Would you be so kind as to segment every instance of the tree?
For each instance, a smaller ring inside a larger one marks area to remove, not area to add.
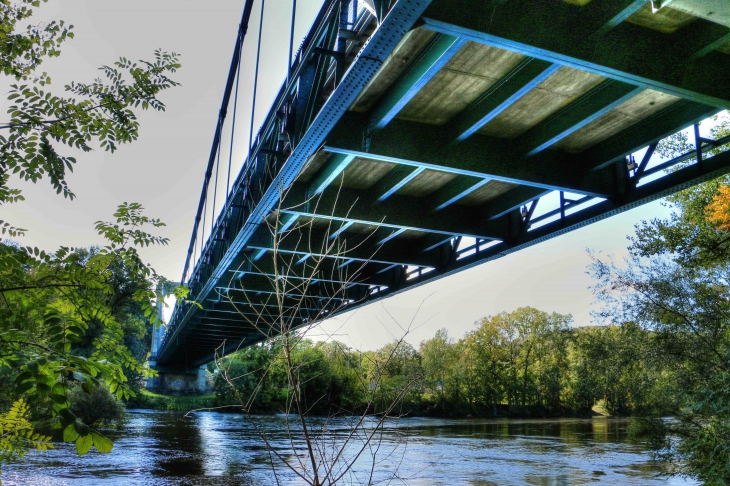
[[[602,314],[615,321],[633,321],[653,334],[643,355],[662,362],[672,373],[672,389],[677,406],[677,422],[668,424],[658,420],[657,410],[647,410],[651,425],[658,438],[655,442],[660,456],[676,471],[711,483],[730,480],[730,474],[721,467],[730,452],[730,441],[724,431],[730,417],[724,402],[728,389],[727,377],[729,372],[728,359],[730,355],[730,304],[726,298],[730,289],[717,270],[681,264],[665,258],[656,257],[647,261],[635,259],[627,269],[599,262],[594,265],[594,273],[600,280],[599,298],[607,305]],[[676,445],[671,443],[671,435],[682,438]],[[714,460],[707,461],[709,451],[713,451]],[[717,463],[720,456],[726,458]]]
[[[29,247],[21,248],[0,244],[0,367],[7,367],[15,372],[16,392],[25,396],[30,403],[51,400],[55,427],[64,427],[64,440],[75,441],[79,454],[85,454],[93,444],[102,452],[111,451],[111,442],[79,420],[71,410],[69,385],[77,381],[88,394],[96,387],[104,385],[119,399],[135,395],[125,375],[125,369],[148,376],[151,372],[139,362],[124,344],[124,330],[113,307],[117,299],[115,267],[122,263],[129,273],[130,279],[140,283],[131,298],[140,305],[144,315],[155,325],[157,317],[156,301],[166,281],[139,257],[137,247],[167,243],[166,239],[154,236],[143,230],[146,225],[161,227],[164,223],[142,215],[142,207],[137,204],[123,204],[115,214],[117,223],[97,222],[97,231],[110,243],[91,255],[64,247],[51,254]],[[73,346],[84,339],[92,326],[97,330],[90,348]],[[178,298],[185,299],[187,289],[179,288],[175,293]]]
[[[564,335],[568,330],[572,315],[551,314],[529,307],[521,307],[512,312],[503,312],[497,315],[483,318],[478,322],[478,328],[465,337],[465,359],[472,362],[471,378],[467,380],[473,390],[471,394],[478,404],[495,408],[506,399],[508,405],[545,405],[544,400],[549,397],[550,407],[559,408],[561,391],[561,370],[566,368],[562,355],[567,354],[567,342]]]
[[[29,411],[28,405],[21,398],[13,403],[7,413],[0,415],[0,462],[6,462],[17,459],[22,458],[27,450],[33,448],[39,450],[45,450],[53,448],[49,437],[36,433],[33,429],[32,424],[28,421]]]
[[[725,229],[718,229],[718,223],[706,217],[708,211],[721,218],[722,207],[717,205],[718,197],[722,197],[721,187],[730,185],[730,176],[726,175],[668,196],[665,203],[673,209],[672,215],[666,220],[655,219],[642,222],[636,226],[636,235],[631,238],[630,252],[634,255],[642,257],[649,257],[657,255],[666,255],[678,261],[689,265],[724,266],[730,261],[730,240]],[[685,133],[681,132],[661,141],[657,148],[657,154],[665,158],[672,158],[690,152],[696,148],[689,142]],[[707,120],[713,125],[710,131],[712,138],[717,139],[730,135],[730,116],[726,111]],[[727,150],[726,145],[710,149],[705,155],[707,157]],[[695,159],[691,158],[682,165],[694,163]]]
[[[606,411],[613,415],[627,415],[653,413],[675,413],[676,405],[663,392],[672,388],[666,379],[665,359],[657,354],[651,341],[657,336],[633,322],[625,322],[620,325],[594,326],[582,328],[576,330],[571,348],[571,388],[573,393],[570,399],[574,408],[579,411],[586,412],[598,401],[602,402]]]
[[[659,420],[656,411],[649,410],[644,424],[653,437],[658,456],[664,460],[674,472],[693,477],[710,484],[727,484],[730,480],[727,459],[730,455],[729,414],[727,407],[730,348],[730,281],[727,276],[730,259],[727,198],[729,178],[725,176],[681,192],[667,199],[675,211],[669,219],[640,223],[630,249],[631,257],[626,267],[596,260],[591,270],[598,281],[597,296],[606,304],[600,316],[618,323],[631,321],[652,333],[646,349],[657,359],[664,359],[664,364],[672,373],[673,390],[677,404],[676,422],[669,423]],[[661,142],[662,156],[672,157],[693,148],[682,133]],[[726,113],[714,119],[713,139],[730,134],[730,125]],[[711,154],[727,149],[722,146],[712,148]]]
[[[378,474],[388,474],[388,480],[397,477],[397,471],[376,471],[381,450],[383,430],[389,421],[401,416],[404,400],[419,396],[414,391],[422,378],[418,353],[404,341],[410,330],[410,325],[402,327],[404,336],[376,352],[364,354],[359,372],[346,374],[349,389],[364,398],[351,408],[326,405],[333,390],[333,363],[353,362],[348,349],[335,343],[313,343],[305,336],[316,326],[366,296],[349,290],[362,285],[362,274],[370,260],[353,261],[343,265],[353,250],[375,239],[372,232],[347,238],[341,234],[345,223],[331,221],[322,227],[313,219],[298,218],[291,224],[283,224],[290,208],[285,205],[290,187],[279,187],[279,203],[264,222],[272,241],[271,250],[259,259],[246,256],[238,270],[246,269],[264,276],[266,282],[255,289],[246,288],[246,282],[233,276],[219,295],[239,313],[241,320],[257,333],[270,353],[260,367],[232,367],[233,360],[216,359],[219,375],[229,386],[250,424],[259,435],[271,457],[272,471],[278,483],[278,467],[287,468],[306,484],[317,486],[338,484],[345,480],[368,484],[374,483]],[[287,417],[285,427],[290,446],[284,449],[274,446],[271,441],[274,436],[253,414],[255,405],[274,377],[279,377],[276,388],[280,395],[279,411]],[[336,418],[345,422],[345,433],[333,433],[330,427]],[[362,460],[370,463],[369,471],[354,471],[355,463]],[[266,170],[272,170],[276,159],[258,160]],[[242,380],[254,386],[239,386],[236,382],[245,375],[255,377],[255,381]],[[311,416],[318,411],[325,411],[328,417],[323,420]],[[319,195],[303,203],[317,205]],[[274,179],[272,174],[265,174],[263,181]]]
[[[505,328],[503,320],[490,317],[486,317],[477,321],[477,329],[467,334],[463,341],[463,351],[460,362],[465,375],[464,384],[467,396],[472,406],[477,405],[493,409],[496,416],[497,408],[506,398],[509,403],[508,392],[510,380],[514,366],[514,354],[509,331]]]
[[[439,329],[433,338],[422,342],[420,348],[425,389],[431,394],[438,395],[442,413],[445,413],[445,395],[448,394],[455,398],[458,398],[458,382],[452,374],[457,358],[456,348],[446,329]],[[447,382],[454,385],[453,389],[445,387]]]
[[[23,394],[0,419],[4,425],[0,447],[2,460],[21,456],[25,447],[46,448],[44,438],[28,431],[29,404],[50,399],[57,427],[64,426],[64,440],[75,440],[78,453],[83,455],[94,445],[99,451],[111,451],[111,442],[79,420],[70,409],[68,387],[70,382],[79,381],[87,392],[102,382],[119,398],[132,396],[125,372],[149,373],[124,344],[126,323],[120,323],[115,307],[114,269],[122,265],[139,284],[129,297],[140,305],[146,319],[155,322],[156,287],[165,280],[140,259],[135,247],[168,243],[146,232],[143,226],[163,226],[161,222],[142,215],[141,205],[125,203],[118,208],[116,223],[97,222],[97,230],[109,243],[93,255],[62,247],[53,254],[0,241],[0,365],[13,371],[18,394]],[[72,151],[90,152],[95,146],[114,153],[120,144],[130,143],[138,137],[137,109],[165,110],[165,106],[157,94],[178,84],[167,76],[180,68],[177,54],[157,50],[152,61],[133,62],[123,57],[112,65],[100,67],[105,76],[89,83],[73,82],[65,86],[65,97],[50,91],[51,76],[37,71],[46,58],[59,56],[61,44],[74,37],[71,26],[60,20],[22,27],[41,4],[41,0],[0,0],[0,71],[15,80],[7,97],[10,103],[9,120],[0,124],[0,205],[24,200],[20,189],[10,186],[13,179],[34,183],[46,177],[56,192],[71,200],[75,197],[66,180],[66,171],[72,171],[77,159],[59,152],[61,145]],[[85,338],[92,325],[97,331],[89,353],[80,353],[72,346]],[[0,234],[17,237],[26,231],[0,220]],[[186,296],[184,287],[176,291],[179,298]]]

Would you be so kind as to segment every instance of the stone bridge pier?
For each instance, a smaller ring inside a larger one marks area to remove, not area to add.
[[[158,376],[147,380],[145,387],[149,390],[164,394],[179,395],[206,394],[209,390],[206,378],[206,364],[196,368],[181,369],[164,367],[157,366],[157,357],[160,343],[164,334],[165,328],[163,325],[152,329],[151,344],[151,352],[148,362],[148,366],[158,372]],[[159,320],[163,319],[162,310],[165,304],[158,299]]]
[[[178,395],[206,394],[209,390],[206,378],[206,365],[191,369],[169,369],[165,367],[158,368],[155,361],[151,359],[148,362],[150,368],[158,370],[158,376],[147,380],[146,387],[149,390],[164,394]]]

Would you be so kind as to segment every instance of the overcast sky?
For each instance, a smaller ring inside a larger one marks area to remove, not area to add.
[[[143,250],[144,257],[162,274],[173,280],[180,279],[244,1],[216,0],[201,3],[188,0],[128,0],[124,2],[105,0],[51,0],[40,9],[39,19],[63,19],[75,25],[75,38],[63,45],[61,57],[46,62],[42,69],[50,74],[57,94],[68,81],[90,81],[99,74],[97,68],[122,56],[132,59],[151,59],[155,48],[181,53],[182,69],[172,77],[183,85],[160,96],[167,105],[166,113],[146,112],[141,116],[140,140],[111,154],[101,151],[77,155],[78,163],[68,180],[78,199],[70,202],[55,194],[47,180],[34,185],[11,181],[24,192],[26,202],[0,207],[0,218],[30,231],[19,242],[52,251],[60,245],[83,246],[103,243],[92,229],[96,220],[110,220],[116,206],[125,201],[142,202],[150,216],[161,218],[169,225],[160,233],[172,240],[169,247]],[[460,338],[479,317],[526,306],[574,315],[574,325],[589,325],[593,299],[588,287],[592,282],[585,272],[590,261],[585,248],[622,258],[635,222],[668,215],[668,210],[655,202],[501,259],[415,289],[348,314],[324,328],[356,348],[371,349],[389,341],[414,319],[414,330],[407,339],[414,345],[432,336],[437,329],[446,326],[453,337]],[[285,76],[291,9],[291,0],[269,0],[266,5],[254,133]],[[232,157],[233,179],[242,162],[248,137],[259,5],[255,6],[243,56],[234,148]],[[295,50],[306,33],[321,2],[317,0],[298,0]],[[223,160],[228,163],[231,107],[223,143]],[[218,200],[225,194],[225,170],[221,170]]]

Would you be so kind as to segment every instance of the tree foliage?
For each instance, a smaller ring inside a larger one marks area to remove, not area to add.
[[[338,342],[316,343],[303,339],[293,353],[293,366],[298,370],[303,389],[304,401],[313,415],[325,415],[355,412],[365,407],[373,390],[378,394],[372,405],[378,411],[406,389],[398,403],[401,414],[449,416],[552,416],[568,414],[589,414],[597,402],[613,415],[627,415],[651,411],[674,413],[676,401],[671,400],[675,377],[668,369],[667,359],[648,353],[651,341],[662,336],[633,324],[571,328],[569,315],[551,314],[527,307],[480,319],[462,339],[453,340],[443,328],[417,349],[403,342],[390,343],[375,351],[355,351]],[[286,366],[276,340],[238,351],[220,362],[219,367],[225,374],[216,375],[214,387],[220,405],[236,403],[236,396],[252,397],[247,406],[256,412],[277,413],[286,410]]]
[[[64,247],[51,254],[29,247],[21,248],[0,244],[0,296],[0,365],[15,370],[16,391],[32,402],[51,401],[55,426],[64,428],[64,439],[76,441],[80,454],[89,450],[89,434],[94,433],[92,445],[101,444],[100,450],[109,449],[104,439],[73,414],[68,392],[70,383],[78,382],[88,394],[97,387],[104,386],[119,399],[133,396],[134,392],[127,379],[126,370],[149,376],[151,371],[143,366],[125,344],[124,328],[114,307],[118,302],[118,274],[115,270],[120,264],[127,273],[126,279],[137,284],[130,299],[138,304],[145,317],[154,325],[159,325],[156,299],[167,282],[140,258],[136,248],[153,244],[166,244],[167,240],[145,232],[145,226],[161,227],[163,223],[143,215],[141,205],[122,204],[116,213],[116,223],[97,222],[97,231],[108,240],[109,244],[93,252],[80,252]],[[91,327],[96,332],[90,347],[74,347],[85,339]],[[186,289],[178,288],[176,296],[184,300]]]
[[[52,438],[36,433],[33,429],[32,425],[28,419],[30,414],[29,406],[22,398],[13,403],[7,413],[0,415],[0,464],[22,458],[28,449],[45,450],[53,447],[49,440]]]
[[[728,268],[730,261],[730,178],[725,176],[681,192],[667,199],[674,212],[666,221],[657,219],[639,224],[630,249],[631,257],[625,266],[597,260],[591,269],[598,280],[597,295],[606,304],[600,315],[614,322],[633,322],[652,335],[637,359],[661,362],[671,380],[665,400],[674,402],[676,421],[661,421],[662,410],[647,408],[638,428],[652,439],[657,456],[666,463],[670,472],[693,477],[707,484],[722,485],[730,483],[730,446],[728,398],[730,394],[730,312]],[[693,147],[683,133],[664,141],[661,154],[669,159]],[[725,113],[712,121],[712,139],[730,135],[730,121]],[[710,156],[728,148],[721,146],[708,151]]]
[[[18,23],[32,17],[35,8],[40,6],[41,0],[0,0],[0,68],[5,75],[20,79],[27,79],[31,76],[46,57],[56,57],[60,55],[60,45],[69,38],[73,38],[72,25],[66,25],[64,21],[53,21],[37,25],[29,24],[23,29]]]
[[[667,197],[665,204],[672,208],[672,215],[666,219],[655,219],[637,224],[636,235],[631,238],[630,252],[637,257],[649,257],[657,255],[667,255],[684,264],[693,265],[724,266],[730,259],[730,240],[725,231],[718,231],[715,222],[708,219],[706,211],[720,193],[720,187],[730,185],[730,176],[725,176],[690,188]],[[695,149],[694,144],[690,143],[685,132],[681,132],[662,141],[657,149],[657,153],[665,158],[672,158]],[[712,138],[717,139],[730,135],[730,115],[725,112],[713,117],[707,122],[712,123],[711,134]],[[719,146],[706,152],[705,158],[727,150],[727,146]],[[690,159],[683,164],[695,163],[695,159]]]

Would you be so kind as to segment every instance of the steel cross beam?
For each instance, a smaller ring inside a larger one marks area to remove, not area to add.
[[[425,167],[401,166],[395,168],[375,184],[373,191],[379,194],[377,201],[382,202],[394,194],[425,170]]]
[[[364,262],[369,261],[374,263],[421,266],[433,266],[433,257],[421,252],[415,253],[403,251],[393,238],[398,231],[391,228],[379,228],[371,234],[346,234],[340,236],[340,240],[334,243],[329,240],[330,232],[305,228],[306,233],[303,241],[295,237],[285,237],[280,239],[277,244],[277,252],[285,255],[291,254],[321,258],[325,257],[337,260],[352,260]],[[267,231],[257,231],[246,246],[255,251],[262,250],[273,251],[274,242],[271,234]],[[440,236],[441,242],[452,235]]]
[[[278,295],[278,293],[272,290],[263,290],[242,288],[230,287],[224,287],[226,288],[219,287],[218,290],[230,296],[231,293],[253,294],[254,296],[267,295]],[[307,291],[307,295],[294,292],[287,292],[286,297],[293,299],[311,299],[315,300],[325,298],[331,298],[337,300],[345,300],[345,297],[332,297],[322,294],[317,294],[315,289],[312,291]]]
[[[465,110],[455,116],[447,125],[450,135],[454,142],[461,142],[476,132],[490,121],[495,118],[530,91],[555,73],[562,66],[529,57],[522,61],[483,94]]]
[[[358,54],[340,82],[324,104],[319,113],[298,142],[291,155],[258,200],[256,205],[248,216],[247,223],[230,244],[213,271],[199,290],[196,298],[206,298],[209,293],[213,291],[243,248],[257,226],[261,224],[276,204],[282,188],[289,186],[293,182],[308,159],[321,145],[327,132],[349,108],[361,90],[372,77],[398,43],[419,18],[432,0],[409,0],[396,2],[385,17],[381,20],[377,29],[368,42]],[[167,344],[174,342],[188,320],[197,312],[194,308],[188,307],[184,310],[176,311],[174,315],[175,326],[167,333],[161,346],[158,358],[161,362],[169,358],[172,350]],[[272,114],[266,124],[272,124],[276,114]]]
[[[515,146],[514,141],[476,134],[458,145],[450,146],[444,138],[444,132],[440,127],[394,119],[385,129],[373,134],[369,141],[369,147],[363,147],[362,136],[366,129],[366,123],[360,115],[350,113],[343,117],[327,138],[324,148],[328,152],[353,155],[370,159],[484,179],[485,178],[546,189],[581,193],[598,197],[605,197],[611,192],[606,180],[595,179],[593,175],[576,169],[574,157],[569,154],[545,151],[526,159],[522,149]]]
[[[640,93],[644,89],[611,80],[607,80],[575,101],[559,112],[517,139],[515,143],[528,149],[527,155],[532,156],[544,150],[583,127],[596,120],[613,109]]]
[[[338,188],[325,191],[316,203],[302,204],[307,198],[307,185],[295,183],[288,193],[284,206],[293,209],[281,209],[284,214],[296,214],[302,216],[343,221],[353,221],[361,224],[391,228],[398,230],[404,229],[429,233],[440,233],[446,235],[462,235],[485,239],[501,239],[501,235],[484,227],[481,223],[479,216],[472,208],[465,207],[457,208],[446,208],[434,214],[425,211],[418,199],[400,196],[394,196],[382,203],[376,204],[377,199],[366,191]]]
[[[369,282],[353,284],[352,296],[366,292],[370,284],[381,286],[376,299],[505,254],[730,171],[730,158],[719,155],[635,189],[634,180],[620,177],[622,157],[730,104],[730,87],[715,80],[725,79],[730,62],[711,51],[730,37],[730,30],[702,20],[668,37],[622,22],[647,2],[632,0],[593,1],[583,8],[558,2],[511,1],[497,4],[487,32],[473,13],[482,1],[462,0],[456,9],[451,0],[434,0],[432,7],[422,16],[429,1],[399,0],[326,101],[312,97],[311,126],[297,126],[289,159],[265,139],[279,126],[270,115],[257,142],[256,154],[273,153],[273,170],[261,176],[266,185],[241,206],[226,204],[226,218],[242,218],[228,241],[221,236],[229,224],[218,225],[196,270],[195,300],[217,302],[211,295],[221,290],[221,282],[247,251],[262,257],[272,249],[268,244],[249,245],[277,203],[282,189],[290,185],[311,155],[322,148],[335,154],[309,186],[295,186],[289,193],[301,202],[313,196],[321,197],[325,208],[332,209],[334,189],[330,187],[357,156],[396,163],[397,167],[368,191],[345,190],[338,192],[355,210],[322,214],[310,204],[300,212],[290,211],[282,229],[305,216],[343,222],[328,237],[351,240],[356,229],[354,222],[380,227],[371,246],[362,250],[362,258],[338,257],[327,265],[334,273],[368,261],[362,268]],[[440,128],[394,119],[400,110],[440,70],[468,39],[526,54],[528,58],[467,108]],[[516,139],[507,141],[474,133],[556,70],[566,65],[608,77],[607,81]],[[685,99],[579,154],[562,154],[544,150],[648,87]],[[423,24],[437,35],[367,115],[342,115],[419,15]],[[189,346],[198,331],[202,343],[220,342],[217,335],[240,334],[222,303],[215,303],[208,312],[199,312],[194,306],[180,305],[172,332],[165,337],[160,358],[174,360],[170,350],[179,345],[182,352],[199,360],[213,352]],[[574,192],[609,199],[562,218],[532,231],[514,209],[553,190]],[[397,192],[427,169],[449,172],[459,177],[424,199],[399,196]],[[492,180],[511,182],[520,185],[481,207],[453,210],[453,203]],[[271,269],[258,273],[242,272],[243,282],[259,308],[267,309],[267,292],[260,287],[275,273]],[[459,235],[500,239],[493,246],[456,260]],[[404,265],[410,262],[436,269],[406,281]],[[397,237],[407,230],[429,232],[413,244]],[[292,248],[290,254],[298,267],[313,254]],[[278,97],[286,101],[297,94],[288,84]],[[334,288],[343,282],[335,278],[317,283]],[[315,297],[306,312],[321,313]],[[312,317],[297,315],[295,306],[289,317],[303,321]],[[365,258],[374,247],[381,259]],[[377,211],[391,219],[380,225]],[[293,300],[297,290],[288,289]]]
[[[481,179],[467,176],[460,176],[439,190],[434,194],[426,198],[424,206],[439,211],[447,207],[488,183],[492,179],[488,178]]]
[[[596,33],[598,35],[602,35],[607,33],[618,26],[623,22],[650,2],[652,0],[631,0],[628,2],[624,2],[626,6],[619,6],[619,11],[603,25],[599,29]]]
[[[687,127],[716,113],[718,108],[687,101],[679,101],[638,124],[594,146],[575,156],[578,161],[578,171],[599,171],[646,145],[656,143],[660,140],[677,132],[677,127]],[[485,216],[490,219],[495,219],[525,204],[550,192],[537,187],[529,187],[524,185],[513,189],[491,201],[485,207]]]
[[[301,292],[288,293],[285,289],[278,293],[273,292],[265,294],[261,294],[239,290],[233,291],[229,291],[222,297],[220,301],[213,301],[213,305],[236,305],[242,310],[257,308],[278,308],[285,309],[301,307],[305,307],[326,301],[342,301],[347,300],[344,295],[333,292],[332,296],[317,294],[315,289],[310,295],[301,296]],[[308,287],[301,289],[308,290]]]
[[[311,191],[312,195],[320,194],[322,192],[340,175],[355,158],[355,155],[343,154],[335,154],[325,167],[320,172],[316,179],[311,184]]]
[[[388,91],[372,111],[369,124],[369,131],[379,130],[385,127],[408,103],[465,44],[466,40],[448,35],[439,34],[420,52],[416,61],[411,64],[410,68]]]

